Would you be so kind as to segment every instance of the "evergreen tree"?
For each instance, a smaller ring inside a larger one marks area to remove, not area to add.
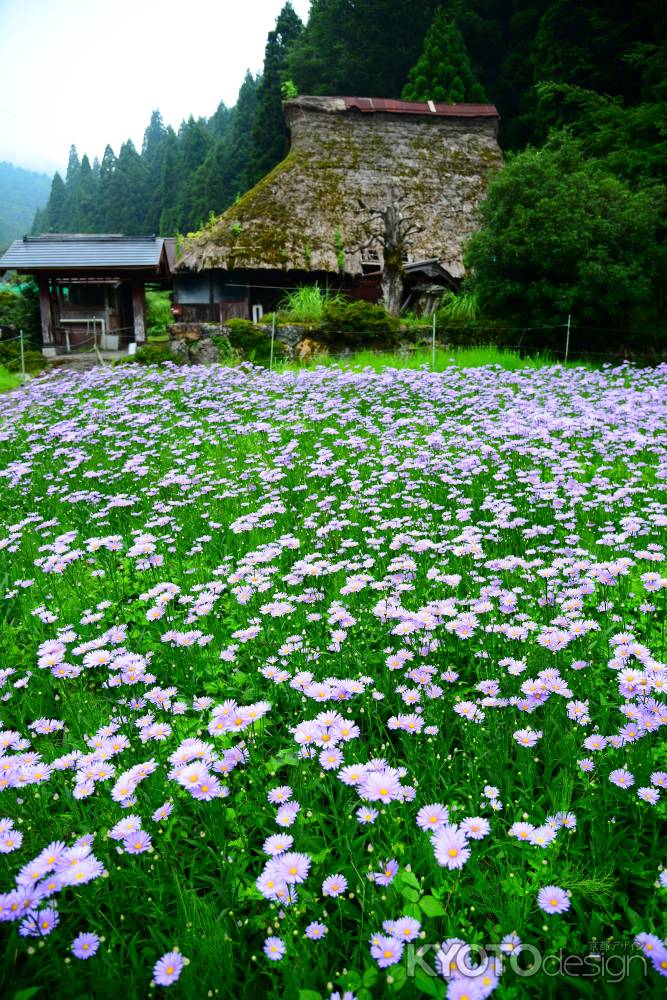
[[[167,130],[163,122],[161,114],[158,110],[153,110],[150,122],[144,134],[141,156],[146,169],[148,189],[148,198],[145,217],[145,233],[158,233],[161,208],[160,193],[160,184],[166,145]]]
[[[159,224],[159,231],[161,235],[172,236],[178,232],[178,198],[181,175],[181,167],[177,136],[170,127],[167,132],[160,184],[160,196],[159,200],[161,208]]]
[[[132,142],[128,140],[122,146],[109,184],[107,210],[107,231],[121,233],[125,235],[137,235],[145,232],[145,223],[147,191],[146,168]]]
[[[422,54],[411,70],[402,93],[403,99],[411,101],[432,101],[449,103],[474,102],[485,102],[486,98],[483,88],[475,78],[462,34],[455,21],[440,7],[436,11],[430,27],[425,36]]]
[[[247,171],[247,186],[250,187],[273,168],[286,154],[288,147],[288,137],[283,115],[281,86],[287,75],[289,49],[303,29],[303,24],[288,0],[276,20],[275,28],[269,33],[266,44],[263,71],[257,94],[257,108],[252,135],[252,142]]]
[[[398,97],[411,67],[418,58],[425,33],[432,19],[438,0],[313,0],[307,26],[293,44],[288,57],[289,75],[301,93],[316,94]]]
[[[246,189],[246,176],[251,147],[253,126],[257,109],[257,96],[258,80],[247,70],[233,113],[231,125],[227,138],[220,139],[209,153],[205,164],[206,184],[205,194],[206,206],[200,206],[200,213],[206,219],[211,211],[218,214],[232,204],[236,197],[244,193]]]
[[[96,228],[96,220],[98,185],[89,161],[88,157],[85,153],[81,161],[76,196],[75,214],[71,222],[72,230],[76,232],[89,233],[94,232]]]
[[[100,168],[100,173],[98,187],[98,193],[94,224],[96,233],[103,233],[108,230],[109,225],[112,220],[108,209],[111,183],[117,160],[113,149],[107,144],[105,148]],[[112,225],[111,231],[115,231]]]
[[[59,172],[55,172],[53,179],[49,199],[45,211],[44,226],[46,232],[56,233],[66,231],[64,225],[66,205],[66,191],[65,184]]]
[[[65,180],[66,190],[62,221],[64,227],[63,231],[68,232],[74,231],[77,219],[78,209],[78,188],[81,168],[76,146],[71,144]]]

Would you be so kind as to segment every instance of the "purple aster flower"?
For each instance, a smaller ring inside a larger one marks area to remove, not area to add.
[[[403,942],[391,936],[383,935],[378,935],[373,938],[371,945],[371,956],[377,961],[379,968],[385,968],[401,961],[404,947]]]
[[[309,856],[303,853],[295,852],[288,852],[279,857],[277,870],[280,878],[287,884],[295,884],[304,882],[307,877],[311,864],[311,860]]]
[[[456,826],[449,824],[436,831],[433,835],[432,840],[435,856],[439,864],[451,870],[461,868],[466,863],[470,856],[470,851],[468,847],[465,833]]]
[[[500,943],[500,950],[506,954],[519,954],[521,950],[521,940],[516,932],[513,931],[503,937]]]
[[[49,907],[39,911],[35,919],[39,936],[48,936],[58,924],[59,920],[58,911],[53,907]]]
[[[568,911],[571,905],[570,900],[567,894],[562,888],[555,886],[547,886],[540,889],[538,895],[538,905],[544,912],[551,913],[562,913]]]
[[[139,854],[150,850],[152,846],[152,842],[149,834],[144,831],[140,830],[128,835],[123,841],[123,847],[126,852],[132,854]]]
[[[479,817],[467,817],[461,821],[460,826],[461,831],[470,839],[479,840],[483,839],[490,831],[490,824],[485,818]]]
[[[89,932],[82,932],[73,941],[71,947],[72,954],[77,958],[85,960],[93,956],[98,951],[100,944],[100,938],[95,933]]]
[[[369,880],[381,886],[389,885],[393,880],[399,870],[399,866],[397,861],[393,859],[382,863],[381,862],[380,871],[368,875]]]
[[[384,929],[394,937],[399,940],[405,942],[411,942],[418,938],[421,928],[420,922],[413,918],[409,917],[401,917],[396,921],[383,924]],[[391,923],[391,927],[387,926]]]
[[[153,977],[156,984],[162,986],[169,986],[178,980],[180,976],[185,963],[183,956],[177,951],[172,951],[163,955],[155,964],[153,972]]]
[[[292,826],[301,807],[298,802],[292,801],[280,807],[276,815],[276,824],[284,828]]]
[[[173,810],[173,800],[168,800],[155,811],[152,815],[152,820],[155,822],[165,821],[171,814]]]
[[[278,856],[289,850],[292,846],[294,841],[293,837],[287,834],[275,834],[265,839],[263,846],[263,851],[267,854],[273,856]]]
[[[362,806],[356,812],[356,817],[358,822],[363,825],[373,824],[379,815],[378,811],[370,807]]]
[[[317,921],[312,921],[305,929],[305,936],[312,940],[318,940],[324,937],[328,930],[325,924]]]
[[[286,948],[282,939],[276,936],[270,936],[265,940],[263,948],[264,952],[271,961],[280,961],[285,954]]]
[[[322,891],[323,895],[335,898],[341,895],[347,890],[348,884],[347,879],[343,876],[338,874],[327,877],[322,884]]]
[[[449,819],[448,809],[444,806],[440,804],[424,805],[418,812],[416,818],[416,822],[419,828],[425,831],[430,831],[439,829],[448,823]]]
[[[293,790],[288,786],[278,786],[268,792],[267,798],[270,804],[281,804],[290,800],[293,795]]]
[[[619,768],[612,771],[609,775],[609,781],[618,787],[623,788],[630,788],[634,783],[635,779],[631,772],[625,768]]]

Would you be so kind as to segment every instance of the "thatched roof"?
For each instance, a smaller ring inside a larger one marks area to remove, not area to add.
[[[283,104],[292,146],[286,159],[207,228],[185,242],[178,269],[276,269],[339,272],[344,250],[344,273],[357,276],[362,270],[362,260],[373,259],[373,252],[355,249],[369,237],[369,219],[359,202],[371,209],[383,209],[390,200],[411,202],[413,219],[425,228],[410,243],[410,257],[414,260],[435,258],[455,278],[463,275],[463,246],[476,225],[476,208],[483,197],[489,176],[502,163],[497,138],[498,111],[491,105],[448,105],[352,98],[302,96]]]

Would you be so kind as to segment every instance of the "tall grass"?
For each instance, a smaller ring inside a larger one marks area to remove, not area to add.
[[[317,283],[310,286],[302,286],[286,294],[279,304],[279,312],[282,320],[297,323],[318,323],[322,321],[326,307],[330,305],[341,305],[348,300],[339,292],[332,292],[327,288],[321,289]]]
[[[439,371],[455,366],[466,369],[494,365],[506,370],[538,369],[551,366],[557,362],[552,356],[545,354],[523,357],[515,351],[502,349],[494,346],[479,346],[452,350],[436,349],[434,366],[432,351],[424,349],[408,352],[383,352],[361,351],[347,357],[319,356],[304,364],[287,363],[280,367],[290,370],[302,368],[314,368],[322,365],[346,369],[369,368],[379,371],[384,368],[417,369],[425,366],[432,370]],[[568,363],[568,367],[581,367],[583,362]],[[586,364],[588,368],[593,366]]]

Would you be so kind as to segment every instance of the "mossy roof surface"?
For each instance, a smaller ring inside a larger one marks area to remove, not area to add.
[[[292,135],[291,150],[285,159],[213,223],[184,242],[179,269],[275,269],[335,272],[341,269],[341,245],[344,249],[344,272],[355,276],[362,272],[362,254],[357,248],[370,235],[369,212],[364,209],[384,208],[391,198],[411,205],[410,214],[424,229],[409,246],[411,260],[435,258],[455,277],[463,273],[463,244],[476,226],[476,209],[483,196],[489,176],[502,162],[493,122],[486,119],[430,119],[420,116],[365,115],[352,111],[341,111],[291,101],[287,116]]]

